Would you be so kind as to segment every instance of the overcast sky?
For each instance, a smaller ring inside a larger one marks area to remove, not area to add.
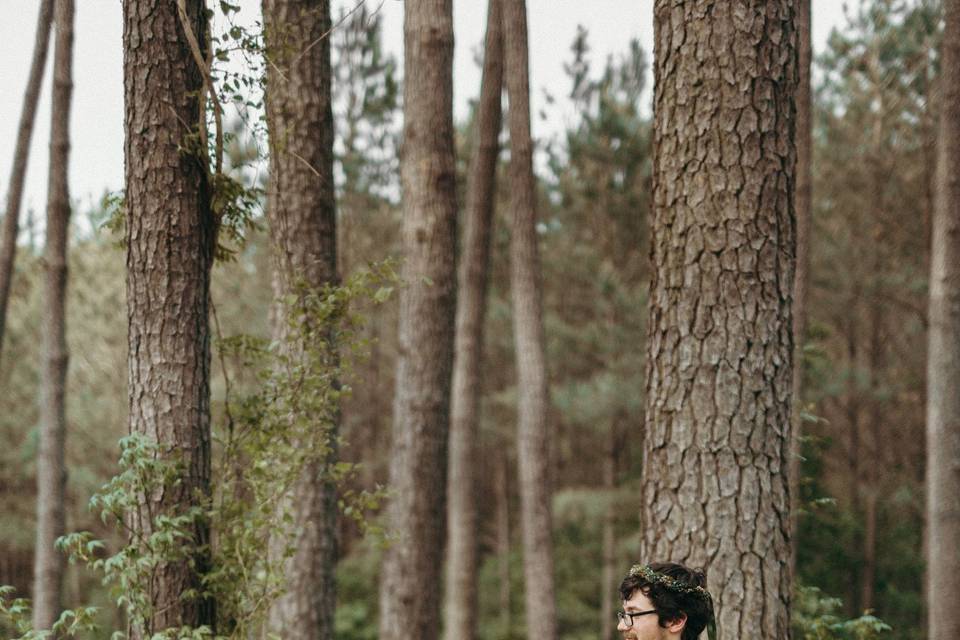
[[[70,161],[70,185],[72,197],[84,208],[106,190],[123,187],[123,137],[122,26],[120,0],[77,0],[75,44],[73,111],[71,117],[72,151]],[[534,136],[546,136],[561,129],[565,116],[556,104],[548,109],[550,117],[544,122],[535,115],[545,107],[544,90],[561,99],[570,86],[563,69],[578,24],[587,28],[594,62],[598,66],[610,55],[625,53],[630,40],[637,37],[648,54],[652,49],[652,0],[527,0],[530,44],[530,64]],[[6,197],[13,150],[31,55],[39,0],[0,0],[0,79],[0,198]],[[478,94],[480,77],[472,55],[484,36],[486,0],[454,0],[456,50],[454,66],[455,113],[459,120],[465,116],[468,100]],[[50,54],[36,123],[23,206],[41,212],[45,206],[50,110]],[[813,0],[813,40],[815,53],[821,51],[831,28],[844,26],[843,5],[839,0]],[[402,0],[365,0],[370,9],[379,7],[384,19],[384,38],[387,49],[402,59]],[[248,16],[256,14],[259,0],[240,0]],[[334,0],[335,16],[341,7],[353,7],[355,2]]]

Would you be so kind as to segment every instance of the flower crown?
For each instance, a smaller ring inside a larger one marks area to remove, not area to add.
[[[690,584],[664,574],[656,572],[647,565],[634,564],[629,571],[629,576],[634,577],[639,576],[651,584],[658,584],[672,591],[684,594],[696,595],[710,600],[710,595],[708,591],[702,587]]]
[[[706,627],[709,640],[717,640],[717,629],[712,597],[705,588],[687,583],[667,575],[655,571],[647,565],[636,564],[631,567],[628,575],[632,577],[641,577],[649,583],[660,585],[674,592],[697,596],[706,601],[709,609],[709,616]]]

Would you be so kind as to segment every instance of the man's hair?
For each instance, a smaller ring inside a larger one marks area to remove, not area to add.
[[[706,574],[701,570],[688,568],[679,564],[667,562],[659,562],[643,566],[635,565],[621,583],[619,589],[622,600],[627,601],[639,590],[650,600],[657,613],[659,625],[665,627],[671,623],[685,618],[686,622],[681,636],[681,640],[696,640],[713,617],[713,609],[712,600],[706,590]]]

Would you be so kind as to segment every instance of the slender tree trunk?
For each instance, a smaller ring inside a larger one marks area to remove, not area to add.
[[[934,640],[960,639],[960,553],[960,470],[960,383],[960,0],[944,0],[945,22],[941,68],[941,98],[930,283],[927,420],[927,516],[929,531],[928,560],[928,609],[929,639]]]
[[[863,532],[858,548],[862,550],[862,563],[859,579],[856,613],[872,609],[875,596],[877,540],[877,509],[879,498],[879,481],[878,468],[883,463],[877,458],[880,429],[884,416],[879,397],[880,392],[878,379],[883,368],[883,315],[876,303],[866,306],[869,333],[863,336],[853,333],[853,340],[866,339],[864,351],[864,370],[869,382],[866,392],[867,410],[859,412],[857,429],[860,451],[853,462],[857,473],[858,506],[857,515],[862,518]],[[883,163],[884,111],[884,96],[877,90],[876,102],[878,106],[873,119],[872,145],[877,158],[872,169],[873,184],[870,208],[872,218],[883,219],[885,204],[883,196],[885,175]],[[883,238],[879,237],[870,254],[868,279],[881,272],[883,265]],[[880,53],[878,45],[872,52],[870,61],[871,75],[875,87],[879,88],[883,80],[879,73]],[[873,290],[881,285],[872,284]],[[875,298],[877,292],[871,291]]]
[[[655,1],[654,184],[651,303],[648,346],[642,506],[642,557],[646,560],[671,560],[705,567],[717,609],[720,638],[790,638],[790,496],[788,483],[792,361],[791,306],[795,253],[794,218],[794,97],[797,63],[794,1],[782,0],[678,3]]]
[[[500,592],[499,590],[501,626],[505,634],[509,634],[511,623],[511,593],[510,570],[510,522],[509,481],[510,473],[508,460],[503,448],[497,456],[495,477],[496,517],[496,553],[498,564]]]
[[[536,188],[532,163],[533,146],[530,129],[529,89],[526,6],[524,0],[503,0],[505,79],[509,101],[508,117],[510,138],[510,204],[512,219],[510,252],[512,293],[517,366],[518,412],[518,460],[528,636],[552,640],[557,637],[553,563],[548,410],[549,401],[547,385],[541,278],[536,227],[537,217]]]
[[[299,283],[315,290],[338,281],[334,178],[330,46],[330,5],[328,0],[263,0],[263,12],[267,47],[272,62],[267,69],[267,119],[270,136],[270,178],[267,208],[279,298],[297,294]],[[285,565],[286,593],[271,606],[270,628],[291,640],[328,640],[333,638],[335,599],[335,568],[337,552],[337,492],[327,467],[335,461],[338,415],[311,448],[329,454],[309,462],[291,492],[295,552]],[[275,340],[286,339],[289,307],[281,307],[274,328]],[[290,343],[289,348],[302,352],[307,345]]]
[[[495,178],[501,123],[502,76],[503,70],[501,0],[489,0],[480,97],[476,119],[476,145],[470,171],[466,209],[466,221],[460,267],[453,378],[452,383],[448,519],[449,537],[447,572],[447,616],[445,634],[448,640],[475,640],[477,628],[477,524],[477,485],[475,468],[481,385],[482,357],[491,231],[495,194]]]
[[[203,107],[200,98],[203,77],[190,52],[175,2],[124,0],[124,44],[127,282],[129,431],[159,442],[161,452],[169,451],[186,466],[179,484],[143,497],[140,510],[130,515],[130,526],[141,535],[149,535],[153,528],[152,515],[178,513],[205,503],[210,494],[210,339],[208,319],[210,274],[216,239],[216,223],[210,207],[210,188],[204,158],[182,151],[188,137],[196,136]],[[129,635],[136,640],[171,627],[213,625],[214,605],[205,599],[181,597],[189,589],[198,589],[209,559],[201,547],[209,542],[208,526],[198,521],[189,560],[170,562],[160,567],[149,591],[154,613],[144,629],[132,628]],[[204,1],[186,0],[187,21],[203,47],[207,30]]]
[[[388,514],[390,531],[398,538],[385,555],[380,594],[380,636],[405,640],[435,640],[440,629],[440,583],[446,515],[447,452],[456,294],[456,206],[452,103],[453,25],[451,0],[424,0],[406,3],[404,27],[404,123],[401,174],[404,216],[402,238],[405,261],[402,274],[405,284],[400,293],[397,382],[394,404],[394,428],[389,487],[393,493]]]
[[[845,385],[846,399],[845,410],[848,426],[847,466],[849,470],[850,507],[855,517],[860,518],[863,511],[863,499],[862,462],[863,458],[862,433],[863,414],[861,393],[857,385],[861,363],[859,354],[860,318],[861,311],[859,284],[855,284],[853,296],[849,303],[845,334],[847,363],[847,377]],[[861,571],[851,571],[847,579],[848,592],[844,601],[848,612],[852,617],[862,611],[860,599],[861,594]],[[853,547],[856,553],[863,549],[863,536],[859,530],[855,530]]]
[[[616,481],[618,430],[619,416],[610,423],[607,435],[606,451],[603,467],[603,487],[608,501],[604,510],[602,532],[602,569],[601,592],[601,640],[611,640],[614,628],[615,612],[617,605],[615,601],[617,568],[616,563],[615,530],[615,514],[613,495],[616,488]]]
[[[14,265],[19,224],[19,216],[35,116],[47,57],[50,29],[52,24],[54,0],[40,0],[39,11],[35,39],[35,46],[23,103],[8,190],[0,246],[0,361],[2,361],[2,350],[5,331],[6,313]]]
[[[867,368],[870,382],[869,391],[869,411],[863,412],[864,420],[859,429],[861,440],[861,453],[859,457],[867,461],[862,467],[862,487],[860,501],[862,506],[863,528],[863,565],[860,577],[859,611],[874,609],[877,563],[878,506],[880,495],[880,470],[885,463],[879,458],[881,431],[884,421],[884,406],[880,398],[880,372],[885,369],[884,356],[883,316],[881,307],[871,305],[870,330]],[[873,272],[878,273],[882,266],[880,253],[874,251]]]
[[[792,390],[793,403],[791,420],[793,429],[789,462],[789,475],[791,502],[791,529],[794,535],[790,555],[791,582],[796,581],[798,516],[801,507],[800,494],[803,421],[803,377],[804,363],[803,352],[806,334],[810,252],[809,239],[812,214],[812,124],[811,111],[812,107],[810,77],[812,53],[811,40],[811,0],[797,0],[797,26],[799,61],[799,69],[796,99],[796,148],[797,152],[795,205],[796,213],[796,266],[793,289],[793,338],[794,344]]]
[[[863,514],[864,522],[864,531],[863,568],[861,578],[861,591],[860,596],[861,610],[868,611],[874,609],[874,598],[876,575],[877,519],[878,494],[876,487],[870,486],[865,489]]]
[[[65,533],[65,438],[66,434],[65,391],[68,362],[65,307],[67,278],[67,253],[70,213],[68,166],[70,145],[69,122],[73,84],[72,67],[74,0],[56,0],[54,22],[56,29],[54,58],[45,256],[46,278],[44,332],[44,361],[39,449],[37,461],[37,531],[34,568],[33,608],[33,627],[38,630],[50,628],[60,615],[65,566],[64,557],[55,547],[56,539]]]

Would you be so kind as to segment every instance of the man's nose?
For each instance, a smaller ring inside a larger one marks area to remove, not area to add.
[[[618,620],[617,631],[626,631],[628,627],[625,626],[623,621],[622,620]]]

